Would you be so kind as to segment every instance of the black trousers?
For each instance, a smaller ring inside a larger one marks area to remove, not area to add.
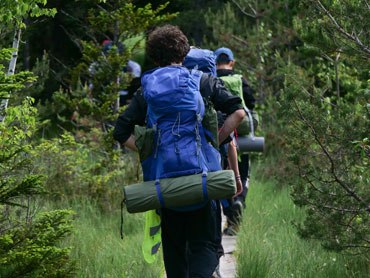
[[[247,154],[242,154],[238,163],[243,189],[242,193],[234,199],[227,199],[226,202],[226,206],[224,202],[223,205],[223,212],[225,216],[226,216],[229,223],[238,223],[240,218],[239,211],[234,211],[233,206],[234,201],[240,201],[243,205],[245,208],[245,202],[248,190],[247,183],[248,180],[250,175],[250,166],[249,155]]]
[[[210,278],[219,262],[219,258],[223,251],[221,245],[221,211],[219,201],[209,201],[205,206],[197,210],[181,212],[163,208],[161,212],[162,241],[163,247],[164,262],[167,275],[167,278]]]

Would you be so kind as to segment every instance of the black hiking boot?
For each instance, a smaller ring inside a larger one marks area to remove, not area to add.
[[[231,207],[232,207],[232,216],[231,214],[228,218],[227,216],[227,227],[223,230],[223,234],[225,235],[232,236],[236,236],[236,235],[238,231],[238,226],[241,220],[241,217],[243,209],[243,205],[241,201],[237,200],[235,201],[234,201]]]
[[[211,277],[212,278],[222,278],[219,268],[220,265],[218,264],[214,272]]]
[[[238,227],[231,227],[230,226],[226,227],[223,231],[223,234],[229,236],[236,236],[237,234],[237,230],[236,228]]]

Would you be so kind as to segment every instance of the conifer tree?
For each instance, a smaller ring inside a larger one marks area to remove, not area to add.
[[[369,81],[367,75],[369,71],[369,57],[366,50],[370,43],[368,30],[361,27],[369,24],[367,1],[305,1],[302,6],[308,14],[295,18],[295,29],[305,44],[299,51],[311,54],[311,60],[307,56],[303,64],[293,63],[280,59],[280,74],[285,79],[279,116],[285,123],[286,151],[293,165],[292,170],[300,177],[292,186],[293,191],[292,195],[295,203],[305,208],[307,213],[306,221],[297,224],[298,230],[303,237],[317,239],[328,249],[356,254],[362,254],[365,258],[369,256],[370,194],[369,187],[370,177],[368,169],[370,156],[369,140],[370,120],[370,100]],[[355,16],[363,21],[353,20]]]

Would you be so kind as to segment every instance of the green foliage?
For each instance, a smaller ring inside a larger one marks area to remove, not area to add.
[[[369,180],[368,162],[369,100],[369,73],[368,58],[369,32],[364,26],[368,26],[370,6],[361,1],[331,1],[307,0],[299,3],[295,1],[234,1],[225,5],[222,10],[211,10],[207,15],[209,25],[213,26],[214,36],[218,41],[210,45],[230,47],[234,51],[237,68],[241,69],[256,91],[260,103],[258,107],[262,112],[267,147],[268,163],[263,172],[279,180],[281,184],[292,184],[294,202],[307,208],[307,219],[296,226],[303,237],[319,239],[326,248],[338,251],[347,251],[351,253],[360,253],[368,257],[369,200]]]
[[[36,59],[36,61],[34,65],[30,71],[34,74],[32,75],[38,78],[34,81],[32,85],[22,90],[21,98],[25,95],[29,96],[35,99],[37,103],[45,101],[45,100],[49,97],[42,94],[47,84],[46,83],[50,77],[50,62],[48,54],[45,51],[44,54],[41,59]],[[45,118],[42,114],[40,118]],[[39,114],[40,116],[40,112],[38,109]]]
[[[306,220],[299,230],[304,237],[323,239],[325,247],[336,250],[353,249],[357,252],[362,249],[365,253],[368,244],[367,231],[370,223],[369,214],[370,197],[368,185],[370,181],[369,171],[363,170],[368,166],[369,154],[366,150],[367,146],[366,140],[370,126],[369,118],[370,114],[366,106],[369,96],[358,96],[359,103],[354,104],[343,101],[339,104],[335,105],[322,96],[326,88],[309,87],[310,78],[293,65],[287,65],[285,75],[287,82],[281,102],[282,106],[279,116],[286,121],[285,136],[287,144],[285,148],[289,158],[297,170],[300,178],[299,182],[293,186],[293,197],[296,204],[308,207]]]
[[[0,126],[0,163],[1,185],[0,196],[1,204],[14,204],[13,200],[22,195],[31,195],[43,192],[40,185],[41,176],[22,176],[24,169],[30,167],[30,158],[24,155],[32,149],[31,145],[27,142],[34,132],[36,127],[34,113],[35,115],[35,109],[31,107],[32,99],[26,99],[22,106],[10,107],[7,111],[7,116],[4,122]],[[23,86],[21,82],[0,78],[0,87],[5,87],[5,89],[12,87],[18,88]],[[5,86],[1,86],[3,81],[11,82]],[[5,75],[1,70],[0,76]]]
[[[311,1],[315,3],[309,9],[306,17],[298,17],[294,20],[297,31],[305,41],[303,46],[298,49],[304,59],[297,61],[286,61],[277,55],[279,66],[278,73],[284,80],[278,116],[283,122],[286,144],[284,150],[291,162],[292,172],[298,174],[299,179],[293,183],[292,195],[296,204],[306,208],[307,216],[304,222],[297,224],[300,235],[306,238],[319,239],[326,248],[356,254],[361,254],[368,258],[369,254],[368,249],[369,240],[368,235],[370,202],[368,185],[370,181],[369,171],[365,170],[368,166],[369,156],[367,139],[370,126],[368,105],[370,101],[369,90],[369,81],[364,73],[369,71],[369,67],[362,62],[367,50],[363,50],[359,55],[351,39],[347,38],[347,43],[338,44],[338,35],[334,32],[327,32],[327,24],[334,22],[325,11],[320,1]],[[344,24],[343,18],[352,17],[348,12],[358,11],[356,2],[346,1],[340,5],[332,5],[329,11],[337,18],[336,22],[349,28],[351,21]],[[353,34],[356,34],[358,23],[353,26]],[[351,51],[347,46],[352,44]],[[361,43],[369,44],[366,40]],[[316,19],[312,23],[312,16]]]
[[[159,23],[173,18],[177,14],[170,14],[160,15],[161,12],[168,6],[169,2],[159,6],[155,9],[152,9],[151,3],[146,4],[143,8],[138,8],[134,5],[126,0],[119,0],[117,1],[107,1],[104,3],[111,2],[108,4],[115,5],[108,11],[104,9],[98,11],[94,10],[90,10],[89,20],[92,26],[101,32],[109,32],[113,34],[116,33],[121,40],[126,39],[140,33],[148,28],[153,26]]]
[[[233,51],[235,59],[235,65],[234,69],[245,77],[255,93],[256,103],[255,109],[260,116],[260,124],[257,131],[264,134],[266,141],[266,147],[263,155],[265,166],[260,168],[258,175],[262,176],[282,179],[282,184],[286,184],[286,179],[295,174],[288,171],[289,164],[283,152],[282,148],[285,144],[283,127],[285,123],[276,115],[279,108],[277,101],[281,92],[283,78],[277,74],[278,64],[275,53],[279,52],[284,60],[299,60],[303,58],[294,50],[301,44],[292,27],[293,17],[300,12],[297,1],[288,0],[274,1],[266,1],[234,0],[223,4],[220,8],[216,7],[210,8],[206,15],[207,24],[213,31],[213,37],[207,40],[207,48],[214,49],[223,46],[228,47]],[[277,163],[282,167],[276,167]]]
[[[309,16],[302,17],[303,23],[299,28],[306,30],[301,33],[303,39],[327,51],[333,51],[340,50],[340,52],[352,55],[355,54],[365,60],[370,58],[370,49],[368,44],[370,32],[367,27],[370,22],[369,16],[370,6],[366,1],[361,1],[345,0],[341,1],[335,0],[306,0],[302,2],[302,7],[310,11]]]
[[[88,196],[84,198],[74,199],[67,203],[61,203],[58,205],[71,207],[76,213],[74,224],[76,232],[64,243],[75,247],[71,252],[71,258],[77,261],[78,270],[75,277],[86,277],[93,278],[110,277],[114,278],[116,277],[135,278],[139,277],[148,278],[158,278],[163,276],[163,261],[160,255],[153,264],[146,263],[141,252],[141,245],[144,238],[145,214],[129,214],[124,211],[123,239],[120,238],[119,228],[120,210],[120,203],[116,201],[112,205],[113,209],[108,211],[102,211],[97,203]]]
[[[73,264],[67,263],[69,259],[70,248],[57,247],[60,241],[72,232],[71,220],[68,219],[72,212],[65,210],[55,210],[50,212],[40,213],[32,220],[32,224],[22,221],[18,222],[16,228],[13,228],[4,235],[0,231],[0,263],[1,267],[0,272],[1,277],[73,277],[74,268]]]
[[[40,7],[47,5],[47,0],[20,0],[16,1],[10,0],[2,0],[0,6],[0,22],[1,29],[5,27],[6,29],[21,28],[25,27],[23,20],[29,16],[32,17],[49,16],[53,16],[57,13],[55,9],[49,9]]]
[[[71,277],[73,270],[73,265],[68,261],[69,248],[60,248],[56,245],[71,232],[71,226],[68,217],[71,212],[67,211],[54,211],[38,214],[32,209],[33,197],[45,193],[43,175],[32,172],[34,166],[31,154],[33,147],[29,140],[34,136],[36,129],[36,109],[32,107],[33,102],[32,98],[25,98],[22,105],[9,107],[6,112],[7,116],[0,124],[0,213],[0,277]],[[26,82],[34,81],[29,72],[22,72],[11,76],[7,76],[1,63],[0,65],[0,82],[1,94],[7,96],[10,90],[18,90],[24,87]],[[5,63],[9,57],[10,51],[2,50],[0,56]]]
[[[26,87],[27,83],[31,83],[37,79],[29,72],[24,71],[13,75],[8,75],[6,67],[14,49],[5,48],[0,50],[0,100],[8,98],[8,92],[13,91],[18,91]],[[1,111],[1,113],[5,113],[5,111]]]
[[[274,277],[325,278],[348,277],[364,278],[368,276],[369,270],[369,265],[365,258],[349,256],[326,250],[317,241],[302,239],[296,232],[295,227],[291,225],[291,221],[300,222],[305,219],[305,211],[294,204],[291,199],[289,187],[279,188],[271,182],[261,182],[254,179],[255,173],[253,172],[249,187],[243,219],[237,238],[237,277]]]
[[[46,174],[46,188],[53,193],[56,199],[68,200],[77,198],[84,199],[88,196],[97,202],[102,209],[111,210],[115,203],[118,203],[122,195],[123,186],[128,184],[135,183],[140,177],[140,166],[137,158],[129,154],[123,155],[120,150],[106,152],[100,148],[103,135],[99,129],[95,129],[89,134],[76,135],[81,141],[83,137],[85,142],[79,142],[70,134],[66,133],[57,138],[50,140],[44,140],[32,152],[37,162],[35,172]]]
[[[234,1],[229,1],[225,4],[220,9],[210,8],[206,15],[207,23],[213,29],[213,38],[209,39],[211,50],[223,46],[228,47],[233,51],[236,62],[235,67],[236,71],[241,71],[256,92],[256,95],[261,105],[269,97],[277,94],[277,88],[281,80],[275,79],[276,65],[274,53],[281,50],[287,58],[291,54],[290,50],[297,44],[294,32],[290,29],[293,16],[298,12],[296,1],[278,0],[280,1],[264,1],[236,0]],[[264,107],[260,107],[262,112],[266,113]]]
[[[96,127],[100,127],[104,133],[108,133],[119,113],[123,111],[119,109],[119,91],[125,90],[132,79],[131,75],[122,71],[126,65],[134,48],[140,45],[140,39],[133,46],[126,45],[126,49],[122,49],[121,43],[130,38],[136,37],[142,34],[142,32],[156,24],[172,18],[176,14],[171,14],[159,15],[168,4],[160,5],[157,9],[152,9],[151,4],[147,4],[144,8],[138,8],[127,1],[106,1],[106,3],[98,5],[99,9],[91,9],[88,16],[89,26],[93,39],[92,41],[80,41],[83,49],[83,56],[79,64],[76,66],[71,74],[70,89],[66,90],[61,90],[55,94],[54,100],[66,109],[63,114],[67,122],[71,121],[74,126],[83,130],[88,131]],[[99,46],[98,41],[98,37],[105,33],[105,38],[109,38],[113,41],[114,45],[110,50],[103,52],[103,46]]]

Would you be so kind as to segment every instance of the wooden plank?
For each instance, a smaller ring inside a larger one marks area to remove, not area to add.
[[[236,249],[236,236],[231,236],[223,235],[222,239],[222,243],[224,250],[225,255],[220,258],[220,273],[222,278],[235,278],[236,276],[236,261],[234,256],[233,253]],[[226,223],[226,219],[224,215],[222,215],[222,227],[225,227]]]
[[[221,277],[224,278],[235,278],[236,272],[236,262],[234,257],[233,254],[225,254],[220,260],[220,269]]]

